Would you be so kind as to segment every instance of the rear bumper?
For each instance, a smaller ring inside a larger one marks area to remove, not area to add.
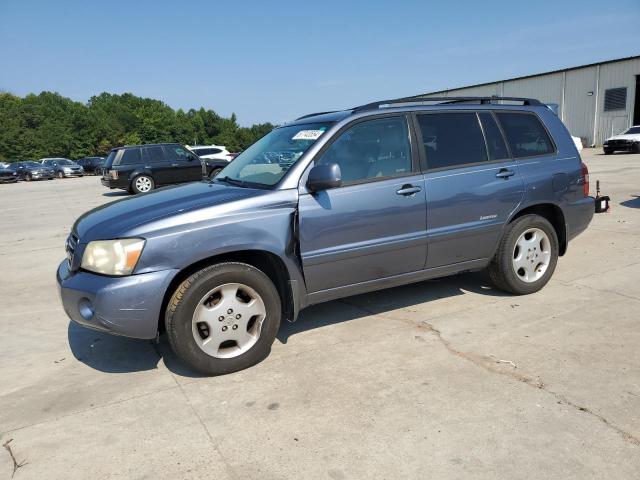
[[[100,180],[102,185],[108,188],[113,189],[117,188],[127,190],[129,189],[129,180],[125,179],[118,178],[117,180],[106,178],[103,176]]]
[[[151,339],[156,337],[164,293],[178,270],[167,270],[124,277],[108,277],[81,271],[71,274],[66,260],[59,265],[57,272],[57,281],[63,308],[71,320],[81,325],[101,331],[133,338]]]
[[[564,210],[565,220],[567,235],[567,240],[570,241],[584,231],[590,223],[595,213],[595,201],[594,197],[585,197],[577,201],[569,204]]]

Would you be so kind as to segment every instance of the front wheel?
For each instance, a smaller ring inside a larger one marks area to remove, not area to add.
[[[208,375],[227,374],[247,368],[259,362],[268,355],[281,321],[281,302],[277,289],[267,275],[250,265],[233,262],[209,266],[195,273],[182,282],[173,294],[167,307],[165,318],[166,329],[171,347],[179,358],[195,370]]]
[[[211,172],[209,176],[209,177],[212,181],[222,170],[222,168],[214,168]]]
[[[57,176],[59,179],[63,179],[64,177],[64,173],[61,171],[59,171],[57,172]]]
[[[25,180],[29,182],[33,180],[32,174],[30,173],[28,173],[25,178]]]
[[[155,185],[153,178],[149,176],[145,175],[136,176],[132,182],[131,191],[136,194],[149,192],[154,189]]]
[[[508,225],[493,260],[488,269],[491,280],[497,288],[518,295],[534,293],[543,288],[550,279],[555,269],[559,254],[559,243],[555,228],[544,218],[534,214],[522,216]]]
[[[604,154],[607,155],[611,155],[613,152],[613,150],[609,149],[604,149]]]

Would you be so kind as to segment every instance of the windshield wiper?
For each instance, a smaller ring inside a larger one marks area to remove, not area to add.
[[[215,180],[218,181],[226,183],[237,186],[244,187],[248,186],[248,183],[244,181],[226,176],[222,177],[215,177]]]
[[[261,189],[271,189],[272,185],[264,184],[265,183],[254,182],[242,180],[237,179],[226,176],[222,177],[215,177],[213,181],[219,181],[244,188]]]

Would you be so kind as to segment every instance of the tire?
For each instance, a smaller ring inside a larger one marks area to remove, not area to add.
[[[613,150],[604,149],[604,154],[607,155],[611,155],[613,152]]]
[[[155,183],[152,177],[145,175],[138,175],[132,180],[130,190],[135,194],[147,193],[151,191],[155,188]]]
[[[25,180],[29,182],[33,180],[31,173],[29,173],[25,176]]]
[[[63,179],[64,177],[64,173],[62,171],[58,171],[57,174],[58,179]]]
[[[640,142],[634,144],[633,153],[640,153]]]
[[[214,168],[211,172],[209,176],[210,179],[212,180],[221,172],[222,168]]]
[[[518,295],[530,294],[538,291],[546,285],[552,276],[557,264],[559,253],[559,244],[557,234],[553,226],[545,218],[531,213],[518,218],[507,226],[494,257],[488,268],[489,275],[493,283],[498,289]]]
[[[268,356],[280,325],[282,308],[278,291],[267,275],[248,264],[230,262],[212,265],[195,273],[182,282],[174,292],[167,306],[165,317],[165,323],[169,342],[173,350],[182,361],[195,370],[206,375],[223,375],[241,370],[256,364]],[[196,322],[200,317],[206,322]],[[241,312],[249,312],[242,318]]]

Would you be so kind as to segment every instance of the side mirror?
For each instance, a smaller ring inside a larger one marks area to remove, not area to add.
[[[323,165],[315,165],[310,172],[307,181],[306,186],[309,191],[314,192],[325,190],[338,187],[342,185],[341,172],[339,165],[334,163]]]

